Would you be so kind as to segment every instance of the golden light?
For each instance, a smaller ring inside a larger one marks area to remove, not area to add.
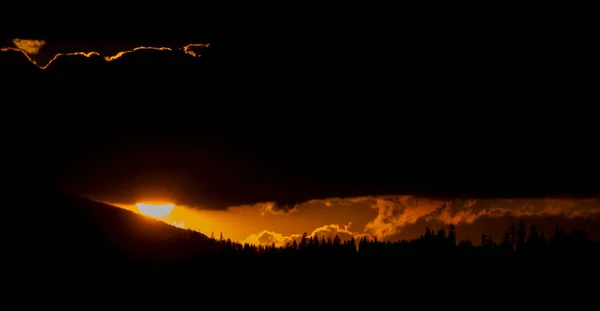
[[[138,209],[142,214],[158,218],[163,217],[167,215],[173,210],[174,206],[174,204],[152,204],[140,203],[136,203],[136,205]]]

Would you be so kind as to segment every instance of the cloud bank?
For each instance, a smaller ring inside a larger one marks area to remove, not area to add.
[[[298,205],[295,205],[292,207],[288,205],[282,207],[277,204],[277,202],[267,202],[262,205],[259,209],[260,212],[262,216],[269,215],[288,215],[296,213],[298,210]]]
[[[367,238],[392,241],[400,239],[416,238],[421,233],[424,226],[433,226],[439,228],[445,228],[451,224],[463,229],[482,221],[504,218],[509,219],[529,218],[542,220],[551,217],[555,219],[585,219],[595,221],[600,214],[600,200],[596,198],[584,199],[499,199],[477,200],[436,200],[411,196],[385,196],[383,197],[369,197],[322,200],[319,208],[337,208],[339,213],[354,213],[351,209],[352,205],[362,204],[376,212],[375,217],[368,220],[362,228],[352,227],[352,222],[345,224],[328,224],[307,232],[308,236],[315,236],[329,238],[337,235],[343,240]],[[301,239],[302,233],[297,233],[285,235],[274,231],[265,230],[247,236],[243,242],[257,244],[283,246]],[[280,212],[276,215],[287,215],[292,218],[301,216],[311,208],[300,205],[291,213]],[[492,228],[477,227],[478,234]],[[261,215],[266,215],[264,206],[258,209]],[[477,235],[468,237],[473,239]],[[505,229],[501,226],[499,230]]]

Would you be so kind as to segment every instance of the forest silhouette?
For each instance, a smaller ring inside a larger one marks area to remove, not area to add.
[[[327,238],[304,234],[301,239],[284,246],[243,244],[229,239],[226,232],[206,235],[196,231],[183,229],[131,211],[82,198],[50,193],[38,193],[19,209],[9,210],[5,217],[24,220],[6,224],[3,229],[9,233],[2,246],[7,252],[2,259],[9,272],[4,281],[16,284],[27,280],[49,292],[67,289],[80,297],[105,297],[106,293],[89,290],[103,285],[110,289],[111,296],[129,293],[141,293],[127,299],[142,303],[152,303],[157,299],[145,300],[149,293],[172,297],[203,295],[218,298],[234,294],[242,297],[259,295],[265,291],[276,299],[292,291],[306,291],[306,284],[334,282],[331,292],[338,293],[346,285],[367,282],[383,287],[377,292],[387,296],[401,290],[405,295],[430,284],[435,279],[465,280],[466,284],[446,289],[441,295],[454,295],[469,289],[476,293],[500,290],[504,281],[523,275],[542,283],[569,282],[575,285],[560,291],[562,296],[571,291],[592,290],[593,287],[580,286],[575,280],[583,276],[590,278],[597,274],[597,259],[600,254],[600,244],[587,238],[585,231],[565,232],[559,228],[549,237],[537,233],[534,225],[527,229],[525,222],[518,222],[507,230],[504,240],[495,242],[483,233],[480,241],[457,240],[455,227],[429,228],[417,239],[395,241],[361,240],[342,240],[338,237]],[[318,302],[303,300],[297,305],[313,305]],[[327,294],[321,301],[335,301],[334,296]],[[368,301],[369,297],[361,296],[352,301]],[[231,300],[228,305],[240,305],[243,301]],[[384,285],[395,279],[398,284]],[[546,290],[544,285],[535,291]]]
[[[47,256],[44,262],[61,264],[77,264],[85,262],[98,262],[120,264],[132,263],[165,264],[191,264],[195,262],[230,260],[263,260],[278,259],[274,262],[310,258],[348,260],[366,258],[427,258],[474,256],[541,257],[545,258],[568,257],[577,258],[600,255],[600,242],[589,240],[585,230],[574,230],[567,232],[557,227],[553,235],[548,237],[537,231],[535,225],[528,226],[522,219],[509,227],[501,241],[494,241],[483,232],[479,241],[457,240],[455,225],[444,228],[427,228],[421,236],[415,239],[391,241],[380,241],[376,239],[343,240],[338,237],[311,236],[304,233],[298,241],[294,240],[284,246],[243,244],[227,238],[225,233],[207,235],[193,230],[179,228],[134,212],[86,199],[56,194],[49,194],[44,197],[44,202],[34,201],[45,207],[27,211],[14,211],[23,218],[31,212],[27,235],[23,238],[14,239],[15,245],[20,251],[13,254],[17,261]],[[28,239],[38,240],[32,246]],[[35,236],[44,236],[41,240]]]
[[[483,256],[497,255],[506,256],[558,256],[600,255],[600,244],[589,240],[585,230],[574,230],[567,232],[557,227],[553,235],[547,239],[544,234],[538,233],[535,225],[531,225],[527,234],[525,221],[520,220],[516,230],[514,224],[506,232],[502,241],[496,242],[482,232],[481,241],[474,242],[469,239],[456,240],[456,228],[453,224],[446,229],[433,230],[427,227],[424,234],[415,239],[392,241],[379,241],[375,239],[362,238],[357,241],[353,238],[349,240],[341,240],[339,236],[331,237],[308,236],[305,232],[299,242],[294,241],[283,247],[276,247],[274,243],[270,246],[259,246],[248,244],[240,244],[224,239],[222,235],[217,241],[242,253],[249,252],[259,255],[284,257],[289,256],[452,256],[456,255]]]

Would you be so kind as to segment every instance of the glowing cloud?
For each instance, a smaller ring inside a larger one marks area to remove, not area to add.
[[[111,62],[116,60],[129,53],[142,50],[171,51],[177,50],[181,51],[187,55],[194,57],[201,57],[199,50],[203,48],[208,48],[211,44],[190,44],[181,48],[175,49],[167,47],[137,47],[131,50],[121,51],[114,55],[104,56],[102,58],[107,62]],[[13,51],[18,51],[23,53],[29,61],[41,69],[45,70],[55,61],[60,57],[73,56],[82,56],[88,58],[96,56],[97,57],[101,56],[101,54],[95,51],[87,52],[60,53],[55,55],[46,65],[41,66],[38,64],[29,56],[39,52],[39,47],[36,53],[28,53],[25,49],[21,48],[6,47],[0,49],[0,52]]]
[[[349,207],[355,204],[376,210],[377,214],[361,228],[350,229],[351,223],[344,225],[332,224],[323,226],[313,230],[308,236],[331,237],[338,235],[341,240],[348,240],[352,238],[358,240],[364,237],[368,239],[376,238],[380,240],[395,240],[399,238],[410,238],[410,233],[404,231],[409,227],[420,222],[426,224],[431,222],[438,225],[467,225],[472,224],[481,218],[489,218],[512,217],[517,218],[534,216],[538,217],[559,216],[567,219],[580,218],[593,218],[600,215],[600,200],[594,198],[590,199],[490,199],[468,200],[438,200],[408,196],[384,196],[380,197],[363,197],[343,199],[339,198],[324,200],[323,205],[327,208],[339,208],[340,213],[347,213]],[[298,242],[301,237],[300,232],[287,235],[268,230],[264,230],[258,233],[248,235],[243,242],[259,245],[270,245],[283,246],[294,241]],[[284,211],[278,210],[274,204],[266,204],[258,210],[261,215],[270,214],[287,215]],[[293,214],[300,210],[300,214],[304,213],[305,209],[310,207],[301,204],[295,208]]]
[[[353,238],[357,241],[363,238],[370,240],[374,238],[370,234],[360,233],[350,231],[351,223],[346,224],[348,225],[341,226],[336,224],[326,225],[318,228],[307,234],[307,237],[312,238],[318,238],[320,242],[323,239],[332,239],[337,235],[343,242]],[[278,247],[284,247],[294,241],[298,242],[302,239],[302,234],[293,234],[288,236],[278,233],[266,230],[264,230],[257,234],[251,234],[242,242],[257,245],[266,245],[268,246],[274,244]]]
[[[47,43],[43,40],[33,40],[16,38],[12,40],[13,44],[19,49],[30,55],[34,55],[39,53],[40,49]]]
[[[596,199],[571,200],[567,199],[500,199],[478,200],[457,200],[443,201],[418,198],[411,196],[389,196],[375,199],[371,207],[379,211],[377,217],[365,226],[364,232],[372,235],[381,239],[392,237],[399,233],[401,229],[420,220],[429,221],[435,220],[447,224],[470,224],[482,217],[488,217],[493,218],[507,216],[517,217],[532,216],[561,216],[568,218],[593,216],[600,214],[600,201]]]

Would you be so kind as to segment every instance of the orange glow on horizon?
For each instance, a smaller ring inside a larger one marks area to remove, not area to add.
[[[154,217],[159,218],[166,216],[172,211],[175,205],[170,203],[162,204],[135,203],[138,209],[141,213],[145,215]]]
[[[131,50],[120,51],[117,54],[103,57],[106,62],[110,62],[116,60],[125,55],[135,51],[144,50],[169,51],[179,50],[188,55],[195,57],[201,57],[201,55],[192,49],[195,48],[206,48],[210,47],[210,44],[189,44],[180,48],[158,47],[145,46],[137,47]],[[95,56],[101,57],[100,53],[94,51],[88,52],[83,52],[61,53],[55,55],[46,65],[40,66],[36,61],[31,58],[27,52],[22,49],[11,47],[0,48],[0,52],[13,51],[20,52],[27,57],[30,62],[42,70],[46,69],[57,59],[64,56],[83,56],[87,58]]]
[[[470,239],[474,241],[484,232],[495,240],[501,240],[509,225],[521,219],[526,219],[547,235],[551,235],[556,225],[569,227],[568,222],[576,218],[576,224],[582,223],[588,226],[600,220],[600,202],[597,198],[581,199],[459,199],[449,201],[408,196],[394,196],[390,195],[313,200],[300,204],[294,209],[283,209],[270,202],[236,206],[232,206],[225,210],[214,210],[186,205],[181,202],[163,217],[154,216],[165,213],[154,213],[149,216],[173,226],[195,231],[218,238],[222,232],[224,238],[237,242],[269,246],[273,244],[277,246],[284,246],[294,241],[298,242],[305,231],[310,236],[333,238],[337,235],[343,240],[367,238],[382,241],[393,241],[416,238],[423,234],[426,225],[434,229],[447,229],[450,224],[457,226],[458,239]],[[141,209],[139,204],[122,203],[113,205],[144,215],[150,214]],[[150,205],[164,205],[170,199],[156,197],[151,199],[147,198],[141,202]],[[600,231],[591,230],[595,237],[600,237]]]

